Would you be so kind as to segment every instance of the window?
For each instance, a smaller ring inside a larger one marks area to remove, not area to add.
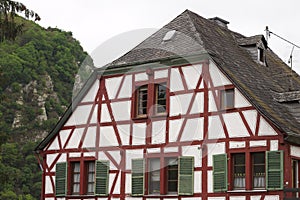
[[[231,165],[231,173],[232,181],[230,184],[230,189],[239,190],[267,189],[268,190],[279,190],[283,189],[283,151],[268,151],[266,152],[256,152],[236,153],[231,155],[231,162],[229,162]],[[213,155],[213,186],[214,192],[220,192],[227,191],[227,155],[225,154]],[[246,177],[246,172],[251,172]]]
[[[93,162],[88,162],[86,166],[87,168],[87,194],[92,194],[94,193],[95,181],[95,163]]]
[[[141,118],[146,117],[151,113],[151,115],[159,115],[164,114],[168,111],[166,111],[167,107],[167,90],[166,83],[161,83],[157,84],[151,84],[139,86],[136,91],[135,96],[135,102],[136,100],[135,107],[135,117]],[[154,109],[149,113],[148,114],[149,109]],[[154,91],[152,92],[150,94],[150,91]],[[153,86],[153,89],[149,89],[152,88]]]
[[[220,99],[220,106],[221,110],[224,110],[234,108],[234,89],[225,89],[227,90],[222,90],[220,96],[221,94]]]
[[[136,159],[132,160],[132,196],[143,196],[145,187],[147,190],[147,194],[155,194],[160,195],[174,193],[181,195],[189,195],[193,194],[193,188],[194,179],[193,181],[194,167],[194,157],[181,157],[177,158],[152,158],[147,160],[148,164],[148,170],[145,172],[144,168],[145,164],[145,159]],[[162,161],[165,164],[162,168]],[[148,182],[144,183],[145,180],[148,180]],[[146,176],[148,179],[143,178]]]
[[[89,194],[94,194],[95,174],[95,162],[84,162],[84,176],[82,176],[86,179],[82,181],[80,179],[81,170],[80,172],[80,162],[71,162],[71,171],[70,173],[72,178],[70,187],[71,189],[71,193],[72,195]],[[85,185],[80,183],[87,183],[85,187],[81,189],[81,184],[82,186]]]
[[[253,187],[254,189],[258,189],[265,188],[265,153],[261,152],[257,153],[253,153],[252,156],[252,167],[253,173],[252,171],[253,177],[252,176],[253,181]]]
[[[65,163],[57,163],[56,168],[56,196],[77,195],[75,196],[84,195],[103,195],[103,196],[108,194],[108,179],[109,161],[72,161],[68,163],[64,162]],[[68,194],[66,188],[68,188]]]
[[[136,114],[138,117],[142,117],[147,115],[147,110],[148,94],[148,85],[144,85],[140,87],[137,90],[137,110],[136,108],[137,112]]]
[[[160,194],[160,185],[161,181],[160,179],[161,175],[165,177],[166,183],[164,184],[168,187],[164,188],[166,193],[170,193],[177,192],[178,185],[178,165],[177,158],[169,158],[165,160],[166,167],[165,165],[165,167],[161,169],[160,162],[160,158],[149,159],[149,171],[148,175],[149,179],[149,194]]]
[[[72,165],[72,171],[71,169],[72,176],[71,174],[72,180],[71,186],[72,190],[72,192],[71,193],[75,195],[75,194],[79,194],[80,192],[80,162],[74,162],[70,165]]]
[[[233,185],[234,189],[245,189],[245,180],[246,176],[245,171],[245,154],[233,154],[232,159],[233,157]]]
[[[258,48],[258,61],[265,63],[264,62],[264,50],[262,48]]]
[[[161,84],[156,84],[155,87],[155,93],[156,91],[155,100],[155,113],[157,114],[162,113],[166,113],[166,98],[167,100],[166,96],[167,92],[166,85],[165,83]]]

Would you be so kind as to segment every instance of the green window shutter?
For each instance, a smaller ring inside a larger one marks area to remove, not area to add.
[[[194,157],[179,157],[179,161],[178,166],[179,164],[178,177],[178,194],[181,195],[193,195],[194,191]]]
[[[56,188],[55,193],[56,191],[56,196],[65,196],[67,189],[66,191],[67,171],[67,163],[65,162],[61,162],[63,163],[57,163],[56,166],[56,176],[55,180]]]
[[[101,196],[107,196],[108,194],[109,176],[109,161],[96,161],[96,179],[95,190],[95,194]]]
[[[132,196],[140,196],[144,195],[144,180],[145,166],[144,159],[133,159],[132,162]]]
[[[283,189],[283,151],[269,151],[267,152],[266,153],[266,186],[267,190],[279,190]]]
[[[225,154],[220,154],[216,155],[213,155],[213,188],[214,192],[218,192],[227,191],[227,155]]]

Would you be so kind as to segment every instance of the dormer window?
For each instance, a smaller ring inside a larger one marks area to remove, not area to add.
[[[264,49],[263,49],[259,47],[258,48],[258,61],[262,62],[263,64],[264,62]]]
[[[225,110],[234,108],[234,89],[224,89],[226,90],[222,90],[220,94],[220,106],[221,110]]]

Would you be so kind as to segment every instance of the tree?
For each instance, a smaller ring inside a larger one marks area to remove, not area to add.
[[[35,21],[39,21],[40,19],[39,15],[33,11],[28,9],[25,5],[19,2],[17,2],[9,0],[0,0],[0,42],[4,41],[5,39],[10,40],[14,40],[17,36],[19,34],[22,32],[23,24],[20,24],[16,23],[14,19],[18,12],[19,14],[23,13],[27,19],[34,19]]]

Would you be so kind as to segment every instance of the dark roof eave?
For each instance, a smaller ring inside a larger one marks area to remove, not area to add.
[[[287,136],[283,139],[286,141],[291,144],[293,144],[300,145],[300,135],[298,134],[289,132],[288,134],[287,132]]]
[[[163,58],[156,59],[143,61],[134,62],[118,64],[116,65],[110,64],[106,66],[99,68],[96,70],[98,74],[104,74],[102,75],[118,73],[118,71],[123,71],[127,69],[129,70],[133,68],[136,68],[136,66],[140,65],[139,69],[143,69],[148,66],[153,65],[171,65],[181,61],[186,61],[186,63],[192,63],[196,61],[194,60],[202,60],[211,58],[209,53],[205,52],[206,53],[197,53],[188,55],[184,55],[180,56],[180,55],[171,56]]]

